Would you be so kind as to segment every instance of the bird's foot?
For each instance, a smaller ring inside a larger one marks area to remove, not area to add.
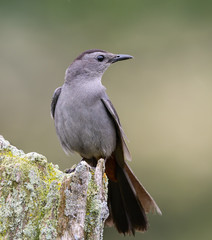
[[[76,164],[74,165],[69,169],[65,169],[64,172],[68,174],[74,172],[76,168]]]
[[[88,159],[84,158],[80,161],[86,161],[90,166],[95,168],[97,164],[97,160],[94,158]]]

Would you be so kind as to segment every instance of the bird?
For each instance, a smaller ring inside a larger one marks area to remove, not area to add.
[[[72,153],[77,153],[83,158],[81,159],[95,166],[100,158],[105,159],[105,172],[108,178],[108,200],[109,216],[106,221],[106,225],[111,226],[115,226],[119,233],[126,235],[135,235],[136,231],[145,232],[148,228],[149,224],[146,214],[150,212],[161,214],[159,207],[151,196],[139,181],[127,163],[127,160],[131,161],[131,156],[126,143],[126,136],[121,125],[118,115],[106,92],[106,88],[102,85],[102,76],[109,66],[117,62],[133,58],[132,56],[124,54],[115,54],[99,49],[90,49],[80,54],[71,64],[67,69],[65,73],[65,80],[63,85],[55,90],[51,104],[51,114],[55,124],[56,131],[63,149],[67,154]]]

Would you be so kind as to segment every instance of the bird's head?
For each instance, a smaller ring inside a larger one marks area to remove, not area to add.
[[[115,54],[101,50],[95,49],[91,49],[93,50],[88,50],[80,54],[73,62],[68,68],[66,71],[66,78],[65,76],[66,81],[72,81],[72,79],[80,77],[99,78],[101,79],[102,76],[108,67],[112,64],[116,62],[133,58],[132,56],[123,54]]]

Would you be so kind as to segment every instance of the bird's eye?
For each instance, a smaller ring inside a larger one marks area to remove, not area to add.
[[[97,58],[98,61],[101,62],[104,60],[104,56],[103,55],[99,55]]]

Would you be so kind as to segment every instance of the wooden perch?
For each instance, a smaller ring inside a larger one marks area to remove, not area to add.
[[[86,162],[82,161],[78,164],[73,172],[69,174],[64,173],[58,169],[58,166],[48,162],[44,156],[37,153],[30,153],[26,154],[22,151],[13,146],[0,135],[0,239],[11,239],[16,240],[20,239],[63,240],[69,239],[80,240],[96,240],[103,239],[103,233],[104,223],[108,216],[107,197],[107,178],[104,172],[104,160],[100,158],[96,168],[90,167]]]

